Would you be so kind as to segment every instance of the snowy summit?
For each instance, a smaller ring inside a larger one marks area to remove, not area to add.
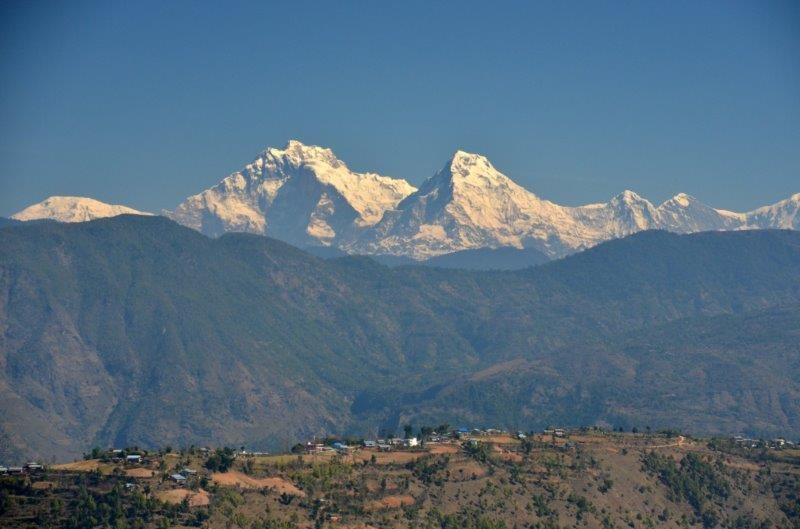
[[[507,247],[536,249],[552,257],[560,257],[614,238],[623,237],[643,230],[660,229],[681,233],[762,228],[800,229],[800,192],[780,202],[745,213],[715,209],[682,192],[657,206],[629,189],[604,202],[573,207],[559,205],[535,195],[498,170],[485,156],[457,150],[441,169],[416,188],[403,179],[353,171],[329,149],[292,140],[283,148],[267,148],[241,169],[223,178],[218,184],[185,200],[165,216],[212,237],[228,232],[247,232],[271,236],[298,246],[331,246],[349,253],[394,255],[422,259],[463,250]],[[146,214],[123,206],[113,206],[89,198],[52,197],[12,216],[20,220],[48,218],[66,222],[77,222],[127,213]]]
[[[61,196],[51,196],[43,201],[25,208],[12,216],[13,219],[23,221],[47,219],[63,222],[83,222],[101,218],[112,217],[124,214],[143,215],[151,215],[150,213],[139,211],[126,206],[109,204],[87,197]]]
[[[327,245],[337,240],[348,237],[380,220],[386,210],[392,208],[416,189],[405,181],[375,174],[353,172],[327,148],[306,145],[292,139],[284,149],[268,148],[242,169],[226,177],[216,186],[188,198],[173,211],[165,213],[176,221],[213,236],[229,231],[251,232],[273,236],[298,245],[319,244]]]

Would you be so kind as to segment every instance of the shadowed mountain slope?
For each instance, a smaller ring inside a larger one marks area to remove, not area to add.
[[[463,380],[514,361],[552,366],[551,376],[537,372],[537,391],[555,391],[565,380],[586,381],[587,395],[605,398],[591,381],[590,363],[579,360],[598,351],[615,351],[620,338],[674,321],[728,314],[739,315],[800,302],[800,232],[758,231],[681,235],[649,231],[535,268],[511,272],[476,272],[418,267],[387,268],[366,257],[320,259],[276,240],[234,233],[213,240],[161,217],[122,216],[85,223],[24,225],[0,229],[0,455],[71,456],[93,444],[244,443],[254,447],[284,446],[305,435],[362,430],[417,417],[452,418],[437,400],[458,392]],[[739,423],[743,429],[800,433],[796,408],[783,406],[784,417],[776,417],[774,402],[755,399]],[[786,342],[786,355],[763,367],[758,378],[730,377],[730,394],[773,373],[785,378],[798,355],[796,342]],[[522,426],[537,424],[551,402],[520,397],[504,404],[533,412],[496,418]],[[609,413],[586,414],[584,400],[560,401],[559,417],[586,420],[609,420]],[[720,411],[688,422],[686,428],[711,432],[730,424]],[[631,417],[661,403],[649,399],[662,389],[642,384]],[[472,405],[468,415],[478,422],[494,423],[488,408]],[[794,376],[775,398],[789,398],[799,385]],[[513,372],[507,383],[525,392],[531,385]],[[733,361],[745,373],[750,372],[742,359]]]

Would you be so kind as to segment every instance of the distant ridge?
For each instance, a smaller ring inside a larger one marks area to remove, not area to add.
[[[24,221],[21,221],[14,219],[4,217],[0,217],[0,228],[9,226],[13,226],[21,224]]]
[[[474,270],[516,270],[538,265],[550,260],[546,255],[536,249],[520,249],[508,247],[494,249],[486,248],[470,250],[464,250],[433,257],[426,260],[415,260],[408,257],[378,254],[369,256],[380,263],[390,267],[403,266],[426,266],[455,269]],[[303,249],[310,254],[327,259],[343,257],[348,255],[341,250],[332,247],[312,246]]]
[[[537,249],[519,249],[511,247],[504,247],[495,249],[487,248],[468,250],[463,250],[430,258],[422,263],[425,265],[446,268],[454,268],[472,270],[516,270],[538,265],[549,261],[549,257]]]

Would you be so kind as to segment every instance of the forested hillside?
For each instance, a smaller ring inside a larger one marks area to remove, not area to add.
[[[253,447],[283,446],[308,434],[397,427],[401,422],[432,418],[528,428],[547,422],[571,423],[619,422],[672,425],[680,414],[682,427],[701,434],[735,427],[743,432],[800,434],[797,316],[800,299],[800,232],[760,231],[681,235],[647,232],[607,243],[565,259],[515,272],[476,272],[416,267],[387,268],[368,258],[351,257],[323,260],[272,239],[242,234],[210,239],[161,217],[123,216],[86,223],[12,226],[0,229],[0,358],[1,455],[71,456],[94,444],[246,444]],[[697,414],[698,395],[716,404]]]

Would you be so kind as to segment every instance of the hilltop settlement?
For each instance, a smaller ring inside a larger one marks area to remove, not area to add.
[[[403,435],[372,439],[323,438],[298,442],[287,453],[271,454],[239,448],[168,447],[155,451],[138,447],[94,449],[76,462],[47,465],[36,463],[0,467],[0,527],[134,528],[173,527],[244,528],[248,529],[345,528],[612,528],[693,527],[702,528],[800,528],[800,448],[788,439],[761,440],[741,437],[696,439],[670,431],[613,431],[596,428],[549,428],[540,432],[509,432],[496,429],[453,428],[441,425],[415,430],[408,425]]]

